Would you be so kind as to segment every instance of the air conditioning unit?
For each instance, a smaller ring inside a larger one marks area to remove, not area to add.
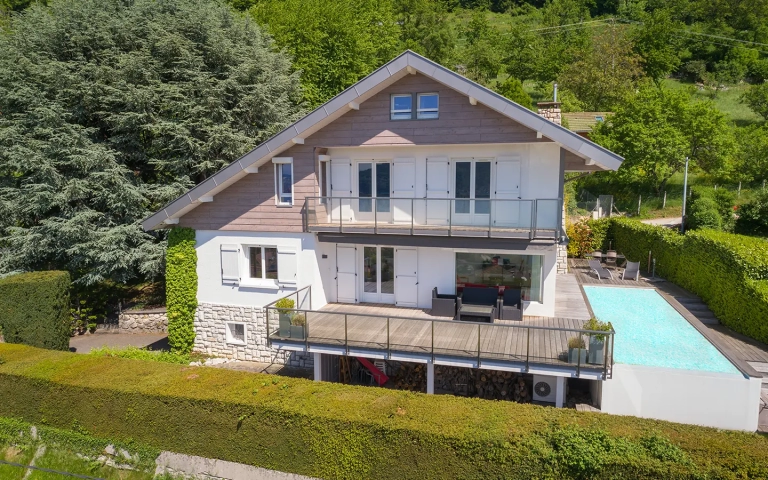
[[[557,377],[545,375],[533,375],[533,393],[532,397],[534,401],[554,403],[556,402],[557,392]]]

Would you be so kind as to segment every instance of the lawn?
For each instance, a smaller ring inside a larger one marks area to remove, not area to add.
[[[715,94],[709,89],[700,90],[693,84],[680,81],[676,79],[665,79],[664,86],[672,90],[687,89],[693,89],[694,93],[694,97],[703,100],[712,100],[717,108],[726,114],[739,126],[744,126],[762,121],[761,117],[749,109],[740,99],[743,94],[750,86],[745,83],[728,87],[724,90],[720,91]]]

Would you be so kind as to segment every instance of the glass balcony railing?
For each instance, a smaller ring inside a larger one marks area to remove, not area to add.
[[[304,208],[305,231],[319,232],[403,234],[414,235],[434,235],[539,239],[557,239],[562,235],[561,223],[562,199],[472,199],[450,198],[381,198],[359,197],[306,197]]]

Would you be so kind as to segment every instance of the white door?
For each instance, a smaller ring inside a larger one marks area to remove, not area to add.
[[[415,159],[411,158],[397,158],[393,160],[392,174],[392,196],[395,200],[391,200],[392,206],[393,223],[410,224],[413,213],[414,203],[411,199],[414,197],[414,188],[416,171],[415,166]]]
[[[418,284],[417,253],[417,249],[399,248],[395,248],[395,297],[396,305],[401,306],[415,307],[418,306]]]
[[[362,265],[363,271],[363,285],[362,302],[385,303],[393,304],[395,300],[394,292],[395,286],[394,271],[395,267],[394,262],[394,247],[370,246],[363,246],[363,261]]]
[[[494,195],[497,200],[493,204],[493,225],[499,227],[513,227],[518,226],[519,222],[521,202],[517,201],[520,197],[520,161],[518,158],[506,157],[499,157],[496,162],[496,171],[495,178]]]
[[[449,182],[450,174],[450,164],[448,158],[447,157],[427,158],[427,181],[426,190],[427,194],[426,217],[426,225],[447,225],[449,220],[450,200],[440,200],[450,198],[450,186]]]
[[[331,159],[331,196],[333,197],[330,201],[331,221],[338,225],[340,221],[343,223],[352,221],[351,210],[351,200],[348,198],[352,196],[351,163],[350,159]]]
[[[337,267],[336,277],[337,285],[337,301],[343,303],[357,303],[356,292],[356,277],[357,273],[356,264],[356,247],[344,245],[337,245],[336,253]]]

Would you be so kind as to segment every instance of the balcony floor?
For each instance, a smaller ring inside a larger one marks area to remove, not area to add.
[[[554,229],[538,229],[533,233],[530,228],[508,227],[490,227],[486,225],[425,225],[405,223],[401,224],[364,222],[354,222],[346,224],[313,222],[308,227],[308,231],[312,232],[335,233],[353,233],[376,234],[409,235],[448,236],[485,237],[520,239],[555,239],[556,233]]]

